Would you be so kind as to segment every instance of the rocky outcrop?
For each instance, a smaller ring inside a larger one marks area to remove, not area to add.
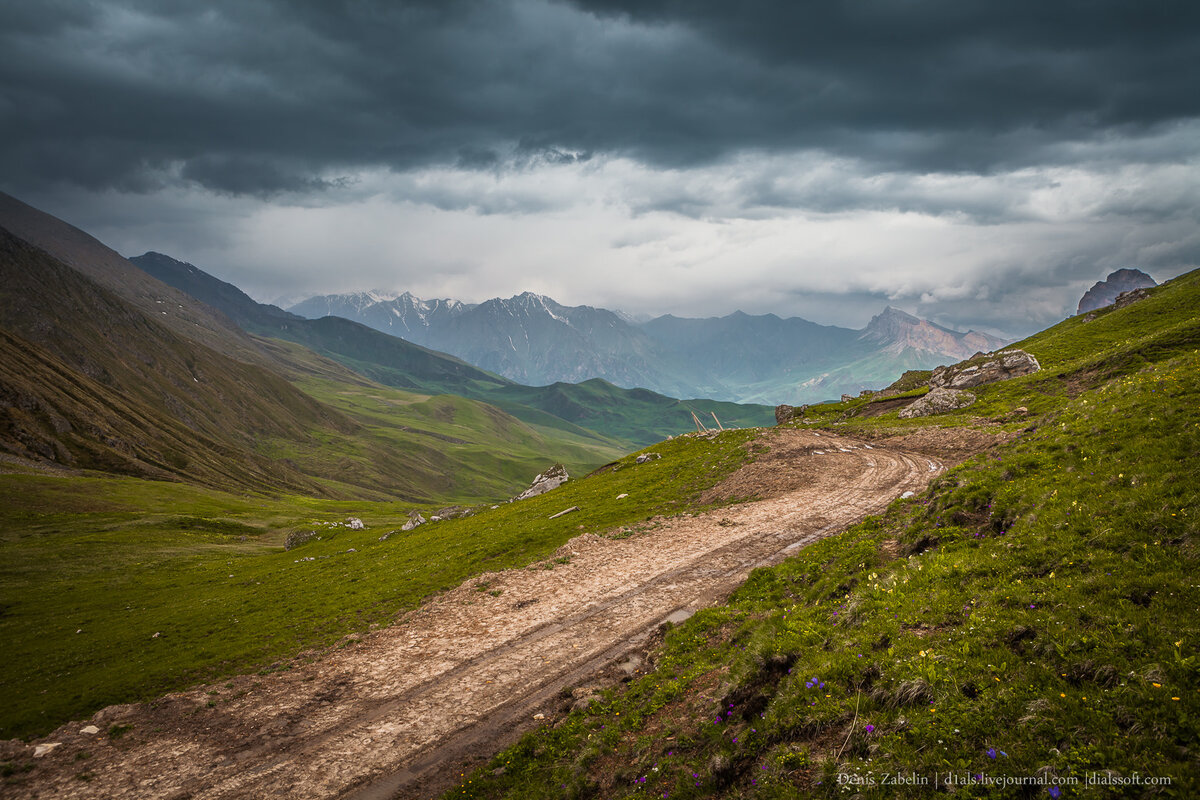
[[[1098,282],[1083,295],[1078,305],[1077,314],[1081,314],[1111,305],[1116,301],[1119,295],[1125,292],[1157,286],[1152,277],[1138,269],[1124,268],[1111,273],[1104,281]]]
[[[982,355],[948,367],[939,367],[934,370],[929,381],[930,388],[965,389],[996,381],[1005,380],[1033,373],[1041,369],[1040,365],[1033,355],[1021,350],[1007,350],[999,353]]]
[[[402,525],[401,530],[405,531],[409,531],[423,524],[427,521],[419,511],[411,511],[406,522]]]
[[[634,461],[638,464],[643,464],[652,460],[656,460],[662,458],[659,453],[652,452],[638,455]]]
[[[970,392],[961,390],[942,388],[935,388],[928,393],[900,411],[899,417],[907,419],[932,415],[957,410],[972,405],[976,400],[976,396]]]
[[[430,518],[431,521],[437,521],[462,518],[472,516],[473,512],[468,508],[460,506],[449,506],[437,510]]]
[[[781,425],[803,416],[809,406],[806,404],[795,407],[789,405],[783,404],[775,407],[775,417],[777,425]]]
[[[1120,309],[1139,301],[1150,297],[1149,292],[1144,288],[1140,288],[1129,291],[1123,292],[1116,298],[1113,304],[1114,309]]]
[[[569,480],[569,476],[565,467],[561,464],[555,464],[554,466],[535,477],[529,488],[513,499],[518,501],[536,496],[557,488]]]
[[[289,534],[286,538],[284,545],[286,552],[314,540],[320,539],[319,534],[315,531],[295,531]]]

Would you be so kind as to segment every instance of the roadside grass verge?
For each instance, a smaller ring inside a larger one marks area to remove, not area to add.
[[[389,624],[433,593],[452,588],[474,574],[538,562],[575,535],[636,525],[656,516],[696,510],[695,498],[753,456],[745,445],[760,433],[748,428],[711,437],[680,437],[651,448],[662,457],[639,465],[631,453],[596,474],[526,501],[477,506],[475,516],[425,524],[407,533],[399,530],[412,509],[430,516],[438,505],[236,495],[179,484],[110,477],[54,477],[0,474],[0,639],[5,645],[5,668],[0,675],[0,737],[35,736],[110,704],[150,699],[160,693],[239,672],[283,666],[300,652],[327,647],[346,635]],[[322,538],[286,552],[282,546],[289,533],[312,530]],[[367,530],[350,530],[344,523],[350,515],[363,520]],[[549,516],[574,505],[581,510],[551,521]]]
[[[1189,345],[1188,322],[1161,311],[1157,328],[1118,330],[1077,349],[1068,335],[1046,352],[1047,375],[995,385],[995,409],[1045,391],[1051,402],[1020,423],[1024,436],[944,474],[921,496],[895,502],[886,513],[805,549],[776,568],[757,570],[724,606],[704,611],[669,632],[649,674],[528,735],[445,795],[449,798],[671,797],[923,797],[946,790],[947,775],[972,797],[1194,797],[1200,795],[1200,653],[1200,353]],[[1107,362],[1119,367],[1079,385],[1063,376]]]

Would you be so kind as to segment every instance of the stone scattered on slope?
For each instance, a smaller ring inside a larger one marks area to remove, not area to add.
[[[898,416],[905,419],[932,415],[956,410],[967,407],[976,401],[976,396],[970,392],[955,389],[935,388],[928,393],[900,411]]]
[[[1152,277],[1138,269],[1124,268],[1111,273],[1104,281],[1098,282],[1083,295],[1078,305],[1077,314],[1093,311],[1113,304],[1121,293],[1157,286]]]
[[[289,551],[309,542],[320,538],[319,534],[315,531],[296,531],[289,534],[285,541],[285,551]]]
[[[569,476],[565,467],[561,464],[556,464],[549,469],[537,475],[533,480],[530,487],[515,497],[514,500],[522,500],[542,494],[557,488],[569,480]]]
[[[401,530],[405,531],[409,531],[426,522],[427,520],[417,511],[411,511],[406,522],[402,525]]]
[[[650,452],[652,453],[647,453],[637,456],[635,460],[637,464],[641,464],[646,463],[652,460],[656,460],[661,458],[661,454]]]
[[[435,512],[435,516],[442,520],[463,518],[472,515],[471,509],[460,506],[451,506],[442,508]]]
[[[942,366],[935,369],[930,377],[929,384],[931,388],[965,389],[988,383],[1026,375],[1041,370],[1040,365],[1033,355],[1021,350],[1007,350],[999,353],[989,354],[950,366]]]
[[[352,530],[364,530],[365,526],[361,519],[353,517],[349,517],[346,522],[346,527]]]
[[[60,742],[46,743],[37,745],[33,754],[33,758],[41,758],[49,754],[62,745],[61,741]]]
[[[575,512],[581,509],[577,506],[573,506],[550,516],[549,519],[555,519],[563,516],[567,514]]]

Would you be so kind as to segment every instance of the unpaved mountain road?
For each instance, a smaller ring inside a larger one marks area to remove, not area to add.
[[[756,567],[776,562],[792,551],[880,510],[904,491],[920,491],[943,466],[938,459],[825,433],[775,428],[763,436],[771,451],[733,476],[715,492],[744,495],[754,488],[763,499],[699,515],[670,518],[624,539],[586,534],[568,542],[553,559],[527,568],[479,576],[411,613],[404,621],[278,674],[235,677],[229,682],[169,695],[153,703],[106,708],[86,722],[69,724],[36,743],[0,743],[0,759],[28,763],[35,744],[61,742],[19,784],[0,787],[0,795],[39,798],[349,798],[367,800],[428,796],[454,785],[465,763],[487,756],[537,724],[533,715],[560,705],[563,690],[584,685],[618,661],[629,672],[636,664],[626,660],[667,620],[720,601]],[[89,723],[104,731],[114,724],[133,726],[119,740],[80,732]]]

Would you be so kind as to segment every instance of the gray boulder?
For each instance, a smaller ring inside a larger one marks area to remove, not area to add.
[[[1113,304],[1114,309],[1120,309],[1139,301],[1150,297],[1149,292],[1144,288],[1140,288],[1129,291],[1123,292],[1116,298]]]
[[[775,407],[775,417],[777,424],[783,424],[799,417],[802,417],[809,406],[806,404],[795,407],[784,404]]]
[[[929,382],[931,388],[965,389],[984,384],[1026,375],[1041,370],[1040,365],[1033,355],[1021,350],[1007,350],[962,362],[948,367],[942,366],[934,369]]]
[[[452,506],[442,508],[435,512],[435,516],[442,520],[451,519],[456,519],[473,515],[471,510],[465,507],[459,506]]]
[[[409,531],[426,522],[427,520],[417,511],[411,511],[406,522],[402,525],[401,530],[405,531]]]
[[[898,416],[905,419],[932,415],[957,410],[972,405],[976,400],[976,396],[970,392],[955,389],[935,388],[928,393],[900,411]]]
[[[653,460],[657,460],[662,457],[659,453],[652,452],[639,455],[635,459],[636,464],[643,464]]]
[[[539,495],[557,488],[569,480],[569,476],[565,467],[561,464],[556,464],[544,472],[537,475],[533,480],[530,487],[515,497],[514,500],[522,500]]]

